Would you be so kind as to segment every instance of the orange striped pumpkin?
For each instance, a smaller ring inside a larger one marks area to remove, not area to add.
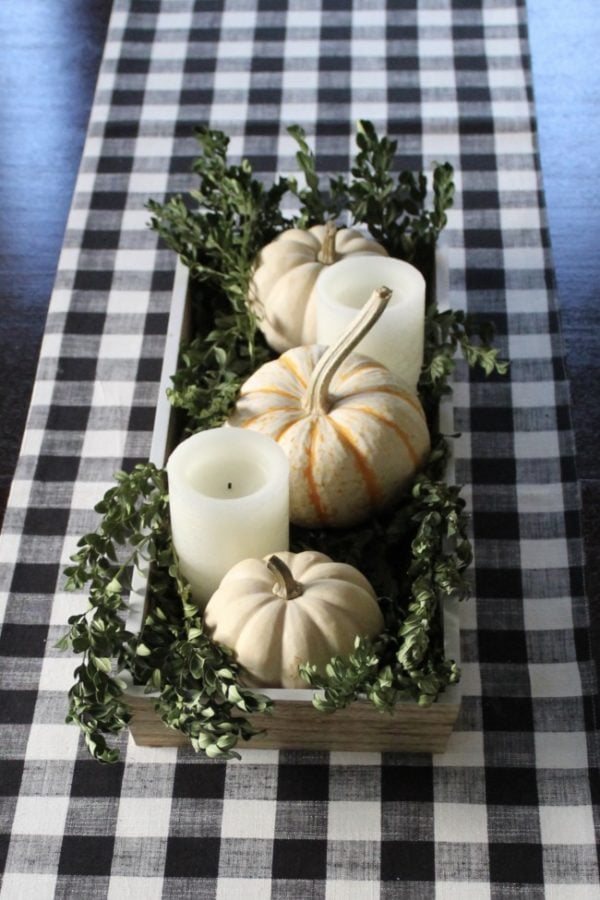
[[[338,342],[329,349],[315,345],[294,348],[258,369],[242,387],[240,398],[228,424],[255,429],[273,437],[285,451],[290,461],[290,519],[298,525],[344,527],[357,524],[388,504],[406,490],[426,458],[430,448],[430,439],[423,410],[416,394],[397,376],[375,361],[351,351],[381,314],[392,293],[383,288],[376,292]]]

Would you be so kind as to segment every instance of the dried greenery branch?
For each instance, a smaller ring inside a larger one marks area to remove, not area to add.
[[[453,197],[452,170],[448,164],[434,167],[432,209],[426,208],[427,178],[406,173],[392,174],[396,143],[377,136],[370,122],[360,122],[357,137],[358,152],[349,183],[340,176],[330,178],[327,192],[321,190],[314,157],[300,128],[289,129],[299,144],[297,160],[307,183],[301,189],[294,178],[281,178],[270,188],[254,177],[248,161],[232,166],[227,160],[227,136],[204,127],[197,132],[201,153],[193,165],[200,184],[187,201],[175,196],[163,204],[149,202],[153,227],[191,270],[195,338],[184,348],[169,396],[173,405],[184,411],[187,432],[218,426],[228,417],[244,379],[272,354],[264,342],[245,299],[257,251],[290,224],[303,226],[348,214],[353,222],[361,222],[394,255],[406,258],[431,275],[435,244]],[[171,540],[165,473],[149,463],[117,476],[117,483],[95,509],[101,517],[97,530],[82,537],[67,576],[67,589],[89,592],[89,609],[69,619],[69,630],[58,645],[83,655],[71,690],[68,720],[80,726],[91,754],[101,761],[113,762],[117,752],[107,746],[106,735],[117,734],[131,718],[119,672],[127,668],[137,683],[158,694],[154,704],[164,723],[188,735],[194,748],[218,759],[235,756],[237,742],[255,733],[248,715],[270,709],[270,700],[241,686],[241,670],[230,652],[210,639],[179,570]],[[349,659],[333,659],[322,677],[308,663],[303,669],[306,680],[323,692],[314,705],[331,712],[365,693],[378,708],[391,709],[398,698],[409,697],[424,705],[459,677],[454,663],[443,658],[440,611],[445,598],[466,596],[465,571],[471,557],[460,490],[442,482],[448,445],[435,427],[438,398],[445,392],[458,346],[470,364],[489,372],[505,371],[485,329],[478,332],[461,312],[439,312],[431,305],[426,318],[425,361],[419,389],[433,433],[433,450],[410,495],[391,511],[357,529],[335,531],[292,529],[292,549],[315,548],[360,567],[379,592],[387,630],[375,643],[359,640]],[[123,621],[133,568],[147,569],[151,562],[148,612],[140,635],[128,633]],[[288,221],[280,211],[287,192],[301,204],[297,216]]]

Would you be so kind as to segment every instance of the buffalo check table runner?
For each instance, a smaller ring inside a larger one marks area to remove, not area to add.
[[[0,545],[2,653],[0,765],[2,898],[145,898],[368,900],[372,898],[559,898],[585,900],[598,897],[598,768],[596,687],[590,657],[572,433],[536,144],[524,2],[514,0],[208,0],[116,0],[45,333],[28,423]],[[284,129],[295,122],[305,127],[322,172],[347,172],[354,149],[355,120],[365,118],[399,142],[401,166],[416,170],[447,159],[456,168],[457,198],[445,233],[452,304],[493,320],[511,373],[486,380],[459,366],[454,387],[457,475],[469,504],[475,554],[474,597],[462,609],[462,711],[446,752],[440,756],[243,750],[243,761],[226,764],[197,757],[191,750],[137,748],[126,734],[117,740],[122,760],[111,768],[91,761],[74,727],[63,724],[75,660],[53,648],[69,615],[83,607],[85,597],[65,593],[62,571],[80,534],[94,526],[93,506],[112,482],[112,472],[148,457],[176,259],[147,228],[146,200],[192,188],[193,127],[205,122],[230,134],[232,157],[248,156],[264,179],[295,170],[293,142]]]

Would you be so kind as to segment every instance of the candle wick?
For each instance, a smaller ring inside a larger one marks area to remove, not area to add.
[[[231,490],[232,488],[232,484],[230,481],[228,484],[228,489]]]

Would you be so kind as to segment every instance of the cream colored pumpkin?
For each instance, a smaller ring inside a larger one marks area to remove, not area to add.
[[[373,254],[387,256],[387,250],[355,229],[343,228],[337,231],[334,223],[330,222],[325,225],[317,225],[307,230],[295,228],[283,232],[260,252],[250,288],[250,303],[257,315],[259,325],[271,347],[280,353],[290,348],[316,341],[316,304],[315,283],[322,269],[351,254]]]
[[[294,523],[305,526],[351,526],[363,520],[396,498],[407,488],[428,455],[430,440],[424,413],[417,395],[400,378],[369,358],[350,352],[381,314],[391,294],[386,288],[376,292],[334,347],[327,349],[316,345],[295,348],[257,370],[242,387],[240,398],[228,424],[255,429],[273,437],[285,451],[290,461],[290,518]]]
[[[297,554],[282,552],[265,560],[247,559],[237,564],[226,575],[205,609],[205,624],[214,639],[235,651],[239,662],[247,672],[247,683],[262,686],[294,688],[307,686],[297,671],[300,663],[311,662],[322,672],[332,656],[352,653],[355,636],[374,637],[384,629],[384,621],[373,590],[366,578],[355,568],[347,564],[334,562],[322,553],[307,551]]]

